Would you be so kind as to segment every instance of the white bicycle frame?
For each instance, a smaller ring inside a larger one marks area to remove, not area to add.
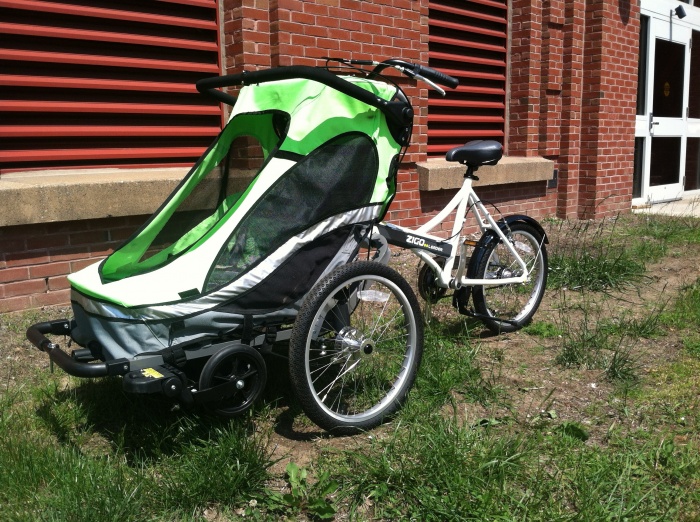
[[[453,288],[457,289],[463,286],[477,286],[481,285],[490,286],[524,283],[529,280],[530,271],[512,243],[498,225],[474,191],[472,186],[473,178],[466,176],[461,188],[441,211],[426,223],[415,230],[395,225],[390,225],[408,234],[413,233],[443,243],[449,243],[453,249],[446,261],[444,267],[440,266],[428,251],[416,248],[412,250],[416,255],[432,268],[437,277],[436,282],[437,286],[444,288]],[[514,277],[485,279],[470,279],[465,276],[467,257],[466,247],[461,232],[465,224],[467,209],[472,209],[478,226],[482,234],[487,231],[493,231],[500,239],[513,256],[520,266],[522,275]],[[444,221],[456,208],[456,212],[450,239],[447,240],[428,234]],[[455,260],[459,254],[459,261],[456,274],[452,279],[452,272]]]

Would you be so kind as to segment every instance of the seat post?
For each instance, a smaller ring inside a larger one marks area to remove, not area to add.
[[[470,165],[472,164],[467,164],[467,169],[463,177],[474,180],[479,180],[479,179],[474,173],[478,170],[478,166]]]

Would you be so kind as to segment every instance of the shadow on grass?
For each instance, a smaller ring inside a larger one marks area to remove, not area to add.
[[[221,432],[233,427],[244,436],[251,436],[268,428],[273,429],[278,435],[293,440],[311,440],[324,434],[318,430],[295,430],[297,418],[304,415],[289,384],[286,359],[272,358],[268,361],[268,383],[262,397],[250,410],[235,418],[225,418],[209,412],[201,406],[187,407],[158,394],[131,394],[122,390],[122,378],[83,379],[68,387],[62,387],[55,379],[37,393],[37,416],[60,443],[83,453],[87,452],[108,455],[119,454],[133,465],[177,455],[185,448],[202,441],[216,441]]]

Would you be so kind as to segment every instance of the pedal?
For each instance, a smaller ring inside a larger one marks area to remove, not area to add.
[[[162,366],[154,366],[154,367],[135,370],[130,372],[123,377],[123,389],[129,393],[142,394],[146,394],[161,393],[169,397],[179,397],[183,389],[183,384],[180,378],[172,372]]]

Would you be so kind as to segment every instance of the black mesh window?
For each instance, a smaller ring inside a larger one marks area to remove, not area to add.
[[[236,229],[217,260],[206,287],[207,292],[230,282],[297,233],[328,217],[369,204],[374,189],[378,168],[378,156],[373,142],[364,134],[352,133],[335,138],[317,149],[293,167],[258,201]]]
[[[252,177],[251,172],[246,170],[233,170],[222,164],[210,172],[193,190],[173,214],[152,242],[151,247],[144,254],[138,262],[142,262],[154,255],[170,247],[183,236],[183,232],[191,230],[207,220],[211,220],[211,225],[205,228],[197,235],[197,239],[215,225],[217,220],[213,217],[224,200],[228,200],[228,206],[233,205]],[[239,141],[244,139],[239,137]]]
[[[182,238],[184,233],[192,231],[186,243],[191,244],[208,232],[234,204],[263,165],[265,157],[260,140],[255,136],[242,133],[232,141],[225,159],[210,172],[199,183],[176,210],[153,241],[149,250],[144,253],[139,263],[166,249]],[[289,118],[287,114],[275,112],[266,112],[240,115],[231,123],[243,128],[254,126],[257,132],[268,135],[266,140],[268,148],[286,135]],[[260,129],[267,129],[266,133]]]

